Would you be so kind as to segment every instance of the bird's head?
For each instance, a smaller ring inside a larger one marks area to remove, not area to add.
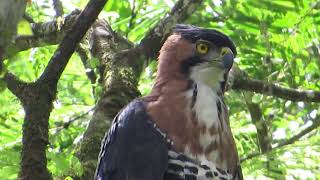
[[[183,76],[193,81],[207,85],[215,89],[224,91],[227,75],[233,64],[234,58],[237,52],[234,44],[228,36],[216,30],[210,29],[205,29],[193,26],[185,25],[177,25],[172,35],[167,40],[161,49],[159,59],[158,76],[165,77],[174,77]]]

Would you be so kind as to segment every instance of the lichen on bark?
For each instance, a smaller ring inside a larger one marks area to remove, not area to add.
[[[113,32],[110,27],[103,21],[97,21],[93,27],[91,38],[91,51],[92,55],[100,60],[100,63],[103,68],[102,78],[100,82],[103,89],[102,93],[95,107],[95,111],[84,135],[81,144],[78,156],[83,166],[84,172],[81,179],[92,179],[93,177],[96,166],[98,154],[100,150],[100,143],[105,133],[109,128],[112,120],[119,111],[122,108],[133,99],[141,95],[140,94],[137,88],[138,81],[142,68],[141,61],[136,58],[142,58],[133,47],[133,44],[129,43],[121,37]]]

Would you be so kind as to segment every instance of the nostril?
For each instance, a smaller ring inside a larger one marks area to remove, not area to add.
[[[227,55],[228,50],[224,48],[221,50],[221,54],[223,57],[226,53]]]

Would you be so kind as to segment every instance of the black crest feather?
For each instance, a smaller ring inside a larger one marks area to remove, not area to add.
[[[195,26],[182,24],[177,24],[174,30],[175,33],[179,33],[180,34],[185,38],[190,40],[193,42],[194,42],[200,39],[207,40],[214,43],[215,45],[223,47],[229,47],[232,51],[235,57],[237,53],[235,44],[233,42],[229,37],[221,32],[214,29],[208,29],[200,28]]]

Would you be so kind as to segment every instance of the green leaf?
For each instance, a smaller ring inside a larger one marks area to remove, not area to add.
[[[19,21],[18,26],[17,34],[20,35],[33,35],[33,31],[32,30],[31,25],[27,20],[23,19]]]
[[[100,60],[96,58],[93,57],[89,60],[90,68],[94,69],[92,68],[96,68],[100,66]]]
[[[7,88],[7,84],[6,83],[3,79],[0,79],[0,94]]]

